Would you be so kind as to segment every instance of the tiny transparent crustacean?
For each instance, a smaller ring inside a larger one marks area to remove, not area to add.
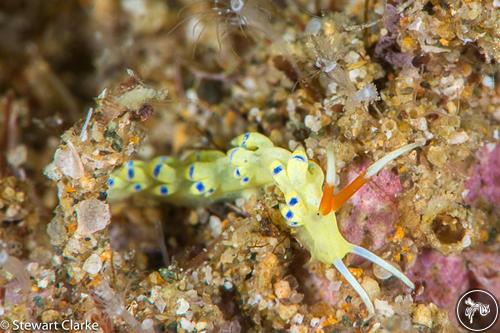
[[[146,192],[163,197],[172,204],[189,206],[205,204],[219,200],[247,196],[266,185],[275,184],[284,193],[285,203],[280,205],[281,213],[297,239],[311,254],[312,259],[335,266],[338,270],[357,292],[366,306],[370,315],[374,314],[374,307],[366,292],[341,260],[349,253],[354,253],[384,268],[410,288],[414,289],[414,284],[400,271],[373,253],[346,240],[339,231],[335,212],[373,176],[389,163],[400,156],[424,144],[420,143],[408,144],[388,154],[370,166],[350,184],[340,191],[335,192],[334,188],[338,181],[335,166],[333,147],[328,147],[326,178],[319,164],[309,160],[303,148],[299,147],[293,152],[276,146],[264,135],[257,133],[247,133],[236,138],[232,142],[233,148],[226,153],[218,151],[196,151],[179,160],[169,157],[159,157],[149,162],[131,161],[113,173],[108,182],[110,200],[116,200],[138,192]]]
[[[254,32],[265,34],[267,38],[273,38],[272,26],[269,24],[276,12],[272,2],[264,0],[199,0],[188,4],[185,8],[189,13],[186,17],[179,22],[172,30],[176,30],[180,26],[187,22],[188,29],[187,33],[194,39],[198,41],[207,26],[214,23],[216,30],[219,46],[226,37],[232,32],[238,31],[251,38]],[[184,12],[183,8],[180,13]]]

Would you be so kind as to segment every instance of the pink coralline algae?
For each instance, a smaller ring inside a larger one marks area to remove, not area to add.
[[[416,297],[416,301],[423,302],[432,302],[442,308],[447,310],[450,319],[454,320],[455,305],[460,296],[467,290],[475,288],[481,288],[487,290],[495,295],[500,295],[500,276],[497,269],[500,265],[500,258],[497,253],[485,250],[472,250],[466,251],[462,257],[455,255],[444,256],[440,252],[428,249],[418,256],[417,260],[408,273],[409,278],[416,282],[418,281],[424,283],[425,287],[424,292],[420,295]]]
[[[492,205],[496,206],[500,205],[500,145],[496,144],[488,144],[478,152],[478,162],[472,169],[471,175],[465,184],[466,190],[466,194],[465,199],[466,203],[470,204],[480,199]]]
[[[381,248],[383,246],[388,235],[394,231],[394,225],[397,221],[399,217],[396,200],[397,195],[402,192],[402,186],[398,175],[391,171],[387,170],[383,170],[364,186],[359,192],[354,195],[350,201],[354,208],[349,218],[340,222],[342,231],[348,240],[359,245],[368,238],[371,241],[369,245],[374,250]],[[350,170],[348,174],[349,181],[352,181],[359,173],[362,169],[358,169]]]
[[[443,256],[440,252],[433,250],[424,250],[424,252],[418,256],[417,260],[408,273],[408,277],[415,282],[422,282],[425,286],[424,292],[416,297],[416,301],[427,302],[432,302],[440,307],[448,310],[449,318],[454,318],[454,313],[455,305],[460,295],[468,289],[470,285],[468,275],[469,275],[464,258],[455,255]]]
[[[474,251],[467,251],[465,255],[467,262],[468,269],[472,272],[472,277],[477,285],[481,288],[489,291],[495,295],[500,295],[500,275],[497,268],[500,267],[500,256],[496,252]]]
[[[469,287],[467,269],[464,261],[461,257],[453,255],[445,256],[434,250],[426,250],[417,258],[416,262],[407,275],[414,281],[424,281],[426,287],[424,293],[416,297],[418,301],[430,301],[441,307],[446,308],[453,307],[456,302],[458,296]]]

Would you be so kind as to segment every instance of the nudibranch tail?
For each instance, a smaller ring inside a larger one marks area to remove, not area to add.
[[[333,264],[336,268],[353,288],[358,294],[363,302],[366,306],[370,316],[372,316],[375,312],[374,306],[369,297],[367,293],[361,285],[352,274],[345,265],[341,259],[338,259],[333,262]]]

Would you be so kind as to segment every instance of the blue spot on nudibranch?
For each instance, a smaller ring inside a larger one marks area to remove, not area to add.
[[[283,169],[284,168],[280,165],[279,165],[273,169],[273,175],[276,175],[280,173]]]
[[[107,183],[109,187],[113,187],[115,183],[114,179],[110,178],[109,178],[107,182]]]
[[[296,197],[292,197],[289,201],[289,205],[291,206],[295,206],[298,202],[298,199]]]
[[[135,174],[134,171],[134,169],[132,168],[128,168],[127,172],[127,176],[129,180],[133,179]]]
[[[246,147],[246,145],[250,135],[251,134],[247,132],[246,134],[245,132],[241,145],[242,147]]]
[[[191,165],[189,168],[189,178],[192,179],[193,179],[194,169],[194,165]]]
[[[164,196],[167,195],[168,195],[168,187],[164,185],[162,185],[161,187],[160,185],[159,191],[160,189],[160,194]]]
[[[242,176],[241,175],[239,168],[236,168],[235,173],[236,176],[238,177]]]
[[[241,180],[243,180],[243,183],[248,183],[249,181],[249,177],[245,177]]]
[[[208,194],[210,194],[214,193],[215,190],[212,188],[208,190]]]
[[[294,216],[293,212],[292,211],[288,211],[285,216],[285,218],[289,220],[290,219]]]
[[[154,178],[157,178],[158,177],[162,167],[162,164],[158,164],[154,167],[153,174]]]
[[[201,182],[196,183],[196,186],[195,186],[198,192],[203,193],[205,191],[205,187],[203,183]]]
[[[135,184],[133,187],[136,192],[141,191],[142,187],[141,184]]]
[[[306,162],[306,160],[303,156],[299,155],[294,155],[293,158],[299,160],[303,162]]]
[[[232,160],[234,156],[235,153],[237,152],[238,148],[234,149],[233,149],[230,154],[229,157],[230,162],[232,162]]]
[[[296,227],[300,224],[297,223],[299,222],[293,221],[289,223],[289,226],[292,227]]]

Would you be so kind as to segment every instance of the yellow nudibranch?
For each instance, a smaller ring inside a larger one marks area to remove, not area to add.
[[[136,192],[146,192],[163,197],[167,201],[177,205],[190,206],[244,196],[254,192],[259,188],[272,184],[277,185],[284,194],[286,203],[280,205],[281,213],[298,240],[311,254],[311,258],[330,265],[333,264],[357,292],[366,306],[370,315],[374,315],[374,307],[366,292],[341,260],[349,253],[354,253],[387,270],[413,290],[414,285],[403,273],[373,253],[346,240],[339,231],[335,213],[345,202],[373,176],[394,159],[424,144],[422,143],[408,144],[390,153],[370,166],[350,184],[336,194],[334,188],[337,181],[333,149],[330,145],[327,150],[327,165],[326,180],[323,172],[319,165],[309,160],[303,148],[299,147],[293,152],[276,146],[264,135],[257,133],[247,133],[234,139],[231,143],[234,147],[225,154],[215,150],[193,152],[180,160],[169,157],[158,157],[150,162],[130,161],[112,174],[108,181],[108,197],[112,200],[123,198]]]

